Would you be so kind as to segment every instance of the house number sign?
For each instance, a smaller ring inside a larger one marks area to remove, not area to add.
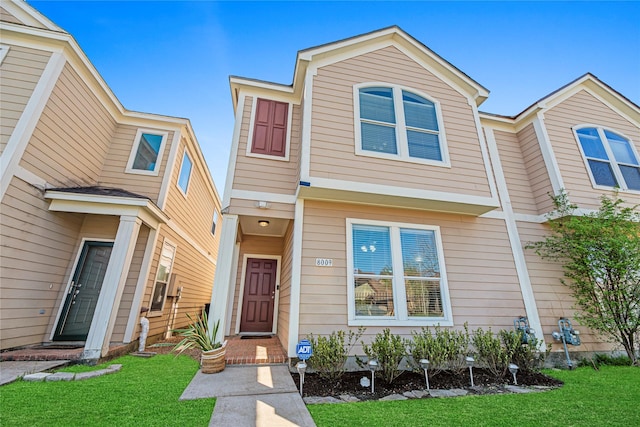
[[[319,267],[332,267],[333,263],[333,259],[321,258],[316,258],[315,265]]]

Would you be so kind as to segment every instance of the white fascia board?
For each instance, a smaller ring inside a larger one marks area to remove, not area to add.
[[[297,199],[296,195],[292,195],[279,193],[273,193],[256,191],[242,190],[232,190],[230,197],[234,199],[238,199],[258,201],[264,201],[274,203],[291,204],[295,204]]]
[[[158,205],[161,209],[165,209],[171,185],[170,184],[173,177],[173,171],[175,166],[179,148],[181,134],[180,130],[174,130],[173,138],[171,142],[171,147],[165,168],[162,182],[158,197]],[[160,161],[166,147],[160,150],[158,161]],[[132,151],[130,156],[134,156],[134,152]],[[138,129],[139,134],[142,129]],[[134,145],[138,142],[134,141]]]
[[[559,166],[556,159],[551,142],[546,130],[543,113],[539,111],[536,117],[533,121],[534,130],[538,141],[543,158],[547,171],[555,195],[559,195],[563,188],[565,188],[562,178]]]
[[[65,32],[64,30],[40,13],[23,0],[10,0],[9,2],[3,3],[3,7],[10,13],[27,25],[34,26],[39,24],[52,31],[61,32]]]

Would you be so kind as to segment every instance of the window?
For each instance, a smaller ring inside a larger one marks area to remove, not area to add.
[[[347,219],[349,261],[349,325],[402,325],[451,324],[450,310],[442,250],[438,227],[407,224],[389,223]]]
[[[218,219],[218,211],[214,209],[212,225],[211,233],[215,236]]]
[[[137,132],[132,151],[129,158],[126,171],[130,173],[153,175],[157,175],[159,170],[160,163],[162,159],[162,155],[168,134],[164,132],[149,131],[141,129]]]
[[[624,190],[635,190],[640,191],[640,165],[638,161],[638,157],[630,140],[612,131],[599,127],[583,127],[575,130],[584,158],[594,185],[609,187],[617,187]]]
[[[355,86],[354,91],[356,109],[356,154],[374,156],[441,165],[448,165],[444,134],[440,126],[439,105],[423,96],[397,86],[371,86],[361,87]]]
[[[185,150],[180,170],[178,181],[178,186],[186,196],[189,183],[192,166],[192,162],[186,150]]]
[[[150,307],[150,312],[162,312],[164,307],[169,280],[176,249],[173,245],[166,241],[165,241],[162,249],[155,280]]]
[[[247,155],[255,157],[266,157],[281,160],[288,160],[288,124],[290,121],[290,109],[288,103],[257,98],[252,116],[253,129],[247,149]]]

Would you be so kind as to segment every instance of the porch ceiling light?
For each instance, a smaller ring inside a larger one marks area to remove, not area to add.
[[[260,227],[266,227],[270,225],[268,224],[270,224],[268,220],[259,220],[258,223]]]

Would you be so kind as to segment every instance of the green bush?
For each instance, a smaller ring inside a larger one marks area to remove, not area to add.
[[[511,331],[501,330],[499,333],[500,338],[507,352],[511,354],[511,362],[516,364],[522,372],[538,371],[543,365],[546,356],[551,350],[550,344],[546,353],[541,353],[540,348],[542,341],[532,337],[531,336],[527,343],[522,343],[523,331]]]
[[[589,358],[584,358],[579,362],[579,366],[591,366],[597,369],[601,366],[631,366],[632,362],[630,358],[624,355],[618,356],[611,356],[607,354],[596,354]]]
[[[510,361],[515,350],[513,342],[509,341],[509,348],[503,346],[501,340],[492,333],[491,329],[484,331],[481,327],[474,331],[472,341],[476,354],[476,361],[493,375],[497,378],[501,378],[506,372]]]
[[[464,331],[456,331],[448,329],[443,329],[438,326],[434,327],[434,333],[427,327],[423,327],[420,332],[412,331],[412,340],[409,344],[411,355],[412,364],[415,370],[422,370],[419,361],[422,359],[428,359],[430,363],[428,372],[430,376],[436,375],[444,370],[448,370],[459,373],[466,367],[464,358],[468,352],[470,339],[466,322],[464,326]]]
[[[333,332],[327,337],[322,336],[314,337],[312,333],[308,338],[312,345],[313,350],[313,354],[308,361],[309,365],[314,369],[321,378],[331,381],[336,381],[345,373],[345,367],[350,351],[365,331],[365,328],[361,327],[355,332],[350,330],[346,333],[342,330]]]
[[[367,345],[362,342],[362,348],[369,360],[377,360],[379,367],[380,376],[390,385],[402,372],[399,367],[402,360],[407,354],[407,350],[408,340],[391,333],[389,328],[385,328],[382,333],[377,333],[371,345]],[[356,360],[361,369],[366,366],[366,362],[358,358]]]

